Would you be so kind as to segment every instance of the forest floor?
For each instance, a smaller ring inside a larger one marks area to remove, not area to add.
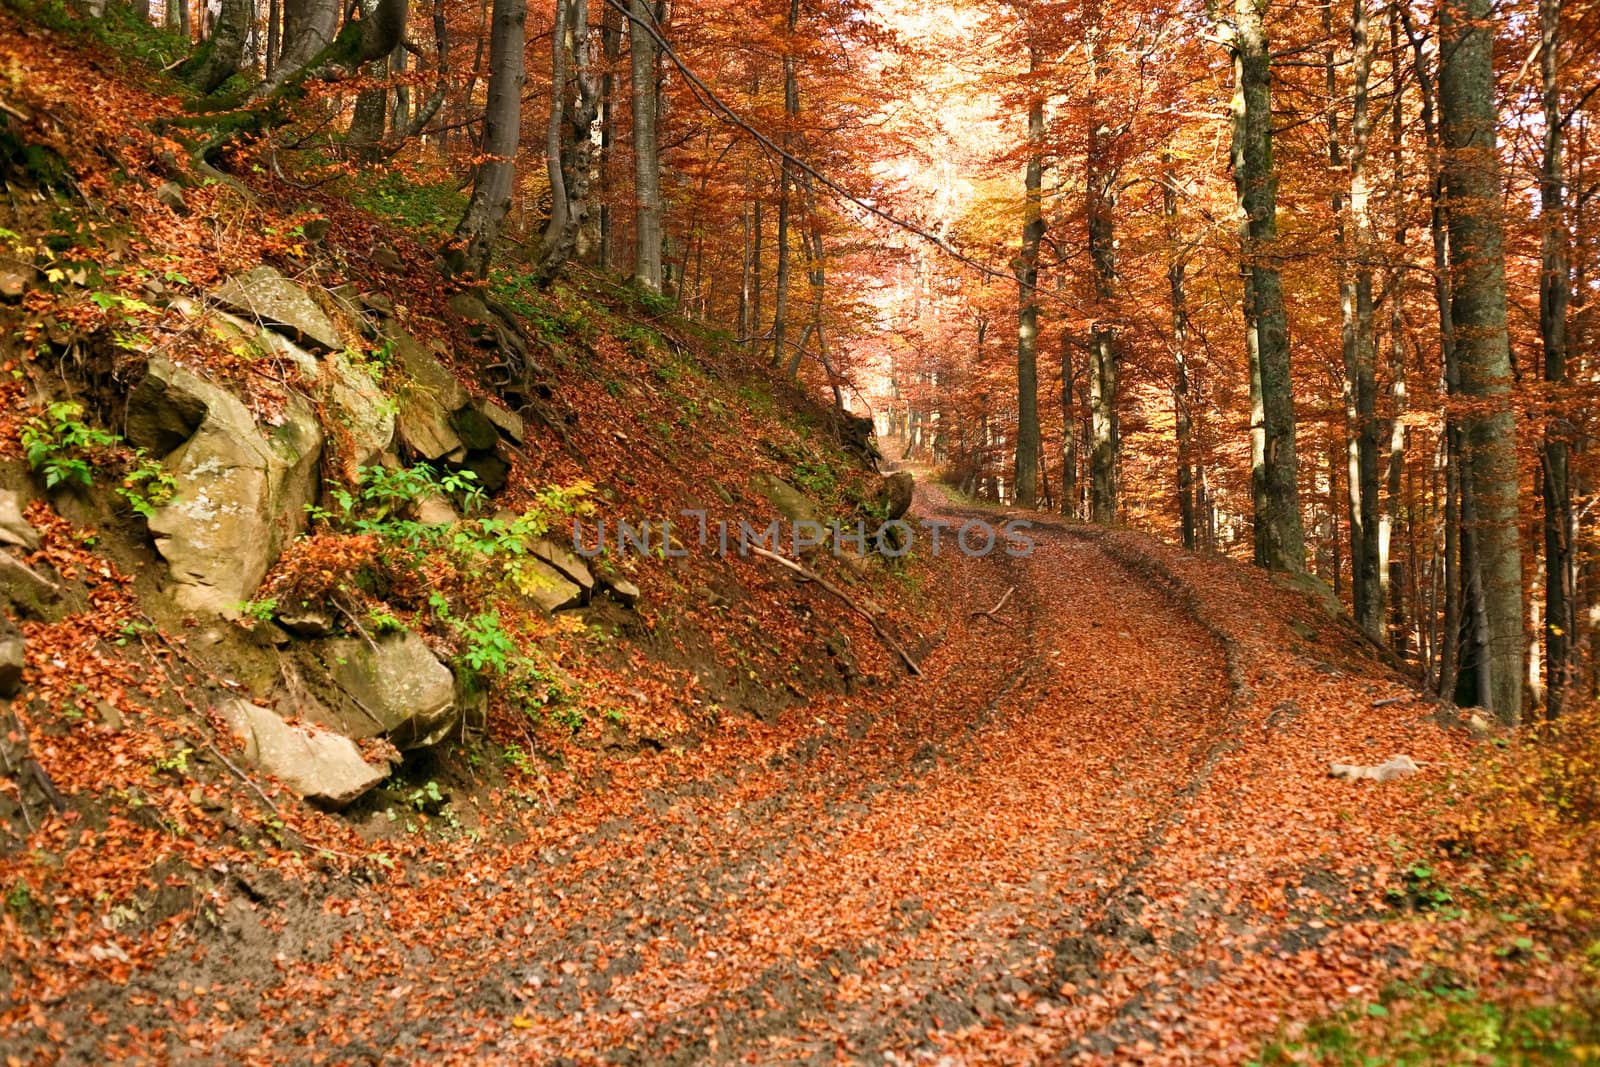
[[[773,1063],[1245,1062],[1281,1027],[1370,997],[1427,966],[1428,917],[1396,921],[1397,885],[1407,885],[1400,838],[1467,739],[1311,599],[1240,565],[1190,556],[1144,536],[1063,525],[1038,517],[1031,556],[966,558],[945,546],[933,596],[945,605],[944,627],[922,647],[924,676],[863,696],[826,698],[771,724],[733,724],[680,757],[619,756],[600,788],[531,825],[523,840],[446,849],[384,882],[325,898],[266,876],[226,908],[220,929],[120,983],[92,984],[58,1007],[96,1025],[56,1028],[57,1051],[74,1060],[229,1059],[254,1062]],[[1329,760],[1376,764],[1403,751],[1425,767],[1417,779],[1381,784],[1331,780]],[[962,508],[924,485],[916,515],[956,523],[997,514]]]

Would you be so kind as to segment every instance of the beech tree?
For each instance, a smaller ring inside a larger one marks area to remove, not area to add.
[[[1305,570],[1304,536],[1299,504],[1294,402],[1288,330],[1277,251],[1277,175],[1272,152],[1272,130],[1270,54],[1259,0],[1236,0],[1234,24],[1228,37],[1234,64],[1232,167],[1237,190],[1241,232],[1245,339],[1249,362],[1255,562],[1271,570],[1297,572]]]
[[[1471,625],[1477,636],[1471,667],[1477,679],[1476,697],[1507,723],[1516,722],[1521,712],[1523,672],[1522,557],[1518,530],[1516,428],[1511,409],[1512,377],[1506,319],[1506,287],[1499,161],[1497,147],[1491,8],[1489,0],[1445,0],[1442,6],[1439,93],[1444,154],[1442,170],[1448,220],[1451,315],[1457,369],[1456,392],[1477,402],[1463,418],[1463,519],[1475,542],[1467,578]]]
[[[472,196],[444,257],[448,270],[481,278],[486,276],[491,255],[510,205],[516,153],[520,138],[522,92],[526,79],[524,26],[527,7],[523,0],[493,0],[488,101],[484,116],[481,151],[483,157],[475,171]]]

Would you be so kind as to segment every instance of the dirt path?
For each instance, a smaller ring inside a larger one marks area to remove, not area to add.
[[[492,852],[462,844],[460,863],[372,889],[368,900],[287,906],[235,917],[237,945],[135,980],[129,1000],[148,1008],[133,1034],[86,1039],[74,1053],[184,1053],[161,1040],[162,1027],[177,1025],[201,1061],[222,1054],[261,1061],[586,1063],[1015,1062],[1073,1059],[1235,1062],[1242,1033],[1202,1032],[1201,1015],[1220,1015],[1240,997],[1269,1012],[1285,1001],[1281,962],[1313,966],[1323,950],[1345,953],[1334,982],[1387,965],[1381,946],[1331,937],[1330,906],[1351,883],[1292,832],[1276,857],[1230,838],[1254,823],[1250,798],[1220,781],[1228,761],[1259,758],[1242,739],[1255,700],[1235,641],[1204,616],[1180,576],[1113,537],[1041,526],[1029,558],[958,559],[948,570],[949,627],[924,662],[925,679],[814,707],[811,721],[646,765],[558,816],[526,843]],[[974,515],[921,495],[918,509],[958,523]],[[1266,886],[1278,895],[1272,908],[1239,910]],[[1329,882],[1313,906],[1298,898],[1317,877]],[[972,617],[1015,588],[995,617]],[[1276,679],[1305,668],[1285,659]]]

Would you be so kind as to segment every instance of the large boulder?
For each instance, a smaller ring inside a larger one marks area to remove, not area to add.
[[[324,644],[322,654],[333,681],[356,706],[359,714],[339,724],[353,738],[384,735],[402,749],[429,747],[444,739],[459,720],[454,676],[415,632],[403,631],[373,638],[332,639]]]
[[[216,302],[252,320],[295,339],[306,345],[330,351],[341,350],[344,346],[332,322],[304,290],[272,267],[264,265],[227,280],[210,294]]]
[[[321,729],[291,725],[270,710],[237,698],[222,701],[214,709],[244,746],[245,761],[276,777],[303,798],[333,809],[341,809],[384,780],[390,771],[388,765],[369,763],[351,738]]]
[[[237,617],[285,543],[305,527],[305,506],[314,499],[322,436],[313,410],[296,396],[290,399],[280,425],[262,432],[246,407],[230,393],[160,358],[151,361],[147,377],[129,398],[129,423],[170,428],[181,423],[149,410],[150,405],[170,403],[183,412],[205,412],[191,435],[165,456],[164,464],[177,482],[174,502],[157,510],[148,522],[157,547],[170,569],[169,589],[180,608]]]

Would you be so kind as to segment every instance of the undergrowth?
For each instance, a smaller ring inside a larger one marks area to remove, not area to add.
[[[1332,1016],[1286,1029],[1265,1046],[1257,1064],[1411,1065],[1464,1063],[1506,1065],[1600,1062],[1600,815],[1600,704],[1590,704],[1555,722],[1527,727],[1517,739],[1484,745],[1471,765],[1434,786],[1432,818],[1392,896],[1400,922],[1431,912],[1422,930],[1435,945],[1419,949],[1428,963],[1419,979],[1390,985],[1373,1001],[1351,1003]]]

